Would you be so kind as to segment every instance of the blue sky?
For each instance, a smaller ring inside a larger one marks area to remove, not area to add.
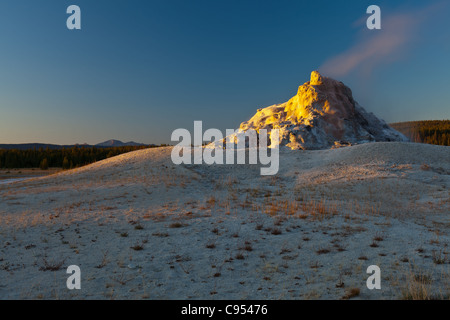
[[[65,144],[80,143],[96,143],[109,139],[131,140],[148,143],[168,143],[173,130],[177,128],[192,129],[194,120],[203,120],[203,128],[236,128],[259,108],[286,101],[296,93],[298,86],[309,80],[310,71],[318,69],[342,81],[353,90],[354,98],[365,108],[388,122],[450,118],[450,28],[448,24],[450,5],[447,1],[258,1],[208,0],[161,1],[1,0],[0,5],[0,143],[40,142]],[[81,7],[82,14],[82,30],[72,32],[66,28],[66,8],[73,3]],[[365,25],[366,9],[371,3],[380,6],[382,13],[382,30],[368,30]]]

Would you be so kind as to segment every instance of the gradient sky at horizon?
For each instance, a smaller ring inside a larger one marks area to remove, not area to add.
[[[37,142],[63,144],[86,143],[93,144],[110,139],[148,143],[169,143],[172,131],[178,128],[193,129],[193,120],[203,120],[203,128],[236,128],[255,113],[256,109],[284,102],[296,94],[298,86],[309,80],[310,71],[318,69],[328,72],[351,88],[355,99],[367,110],[389,122],[450,118],[450,28],[448,24],[450,5],[447,1],[302,1],[168,0],[156,1],[70,0],[2,0],[0,4],[0,143],[26,143]],[[82,31],[69,31],[66,27],[66,8],[72,4],[80,5],[82,12]],[[367,30],[365,23],[367,17],[366,8],[372,4],[380,5],[382,12],[382,30]]]

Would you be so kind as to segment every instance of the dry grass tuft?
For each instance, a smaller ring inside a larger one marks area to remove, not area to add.
[[[271,231],[271,234],[274,235],[281,235],[282,233],[281,229],[277,228],[273,228]]]
[[[316,253],[320,255],[321,254],[325,254],[330,253],[330,249],[326,248],[318,248],[320,249],[316,250]]]
[[[41,271],[50,271],[54,272],[55,271],[59,271],[63,266],[65,262],[65,259],[60,261],[48,261],[48,260],[44,258],[43,261],[43,266],[42,266],[38,269]]]
[[[347,290],[345,295],[342,298],[342,299],[347,300],[355,297],[360,295],[360,289],[358,288],[352,288]]]
[[[170,228],[181,228],[186,226],[185,224],[178,222],[174,222],[170,224],[169,227]]]

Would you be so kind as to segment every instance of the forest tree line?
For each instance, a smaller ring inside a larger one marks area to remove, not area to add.
[[[432,120],[428,121],[418,121],[406,122],[394,123],[390,124],[391,127],[402,133],[413,142],[440,145],[446,146],[450,146],[450,120]]]
[[[125,153],[146,148],[157,147],[155,146],[134,146],[112,147],[94,147],[76,146],[71,148],[53,149],[45,148],[25,150],[11,149],[13,150],[4,150],[0,149],[0,168],[6,169],[29,168],[40,168],[44,170],[50,167],[57,167],[65,169],[70,169],[79,167]]]

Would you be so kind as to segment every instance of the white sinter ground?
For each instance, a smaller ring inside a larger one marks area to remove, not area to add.
[[[356,299],[395,299],[417,297],[448,298],[450,290],[449,260],[450,200],[450,147],[398,142],[375,142],[337,149],[305,151],[282,147],[280,151],[280,172],[275,176],[260,177],[258,165],[174,166],[170,157],[171,148],[148,149],[122,155],[81,168],[46,177],[0,186],[0,299],[64,299],[68,298],[93,299],[341,299],[353,288],[361,289]],[[70,265],[79,265],[82,273],[82,289],[71,291],[66,288],[66,268]],[[382,290],[369,291],[366,287],[368,265],[377,265],[381,268]]]

